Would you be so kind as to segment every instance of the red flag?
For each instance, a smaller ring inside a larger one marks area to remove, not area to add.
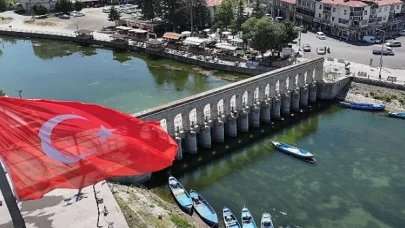
[[[160,126],[159,122],[145,122],[126,114],[100,106],[75,102],[68,102],[43,100],[20,99],[0,97],[0,155],[3,159],[9,171],[18,196],[22,200],[29,200],[41,198],[46,193],[56,188],[64,188],[79,189],[96,183],[102,180],[117,176],[145,174],[163,169],[171,165],[177,152],[177,144]]]

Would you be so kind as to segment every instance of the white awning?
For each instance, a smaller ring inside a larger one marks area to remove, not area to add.
[[[203,39],[195,37],[190,37],[186,38],[183,42],[184,44],[189,45],[194,45],[198,46],[207,42],[207,40],[205,39]]]
[[[116,27],[116,29],[130,31],[128,30],[132,30],[132,28],[124,26],[120,26]]]
[[[182,35],[186,35],[187,36],[191,34],[191,32],[189,31],[185,31],[181,32]]]
[[[147,33],[148,31],[140,29],[132,29],[130,30],[129,31],[129,32],[140,33]]]
[[[225,43],[218,43],[214,45],[216,46],[214,47],[221,49],[233,51],[234,51],[239,47],[233,46],[231,44]]]

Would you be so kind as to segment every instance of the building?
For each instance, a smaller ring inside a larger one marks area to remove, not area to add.
[[[48,11],[53,11],[55,8],[57,0],[16,0],[17,9],[23,9],[28,12],[30,12],[32,11],[32,7],[37,4],[43,5],[44,7],[48,9]]]
[[[405,15],[404,2],[400,0],[273,0],[275,16],[280,16],[295,22],[297,25],[301,25],[314,30],[321,31],[327,34],[350,40],[361,40],[364,35],[378,35],[379,30],[392,31],[396,31],[404,28],[405,20]]]

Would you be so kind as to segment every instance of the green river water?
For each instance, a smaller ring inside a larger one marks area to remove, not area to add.
[[[152,183],[160,189],[163,195],[171,198],[165,183],[169,173],[175,175],[187,189],[195,189],[208,200],[220,216],[223,206],[230,208],[239,219],[242,206],[248,207],[259,224],[262,212],[271,212],[276,227],[329,227],[344,228],[405,227],[405,121],[389,118],[380,113],[372,113],[343,109],[333,104],[321,103],[314,108],[311,114],[268,125],[221,144],[216,144],[212,150],[201,150],[197,156],[186,155],[185,161],[155,175]],[[16,90],[23,90],[23,97],[75,100],[96,103],[132,113],[230,83],[222,79],[231,77],[218,73],[201,74],[192,67],[167,60],[152,60],[145,56],[128,53],[120,53],[98,48],[79,47],[74,44],[51,41],[7,39],[0,55],[0,88],[10,95],[17,96]],[[308,150],[316,156],[317,164],[309,164],[277,152],[268,142],[269,139],[279,140]],[[72,54],[66,55],[68,49]]]

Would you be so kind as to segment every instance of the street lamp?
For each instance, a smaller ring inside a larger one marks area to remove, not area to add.
[[[385,31],[380,29],[377,29],[375,30],[383,33],[382,41],[381,42],[381,46],[380,61],[379,77],[380,81],[381,79],[381,74],[383,61],[382,57],[383,58],[384,45],[385,41],[385,36],[386,32]]]

